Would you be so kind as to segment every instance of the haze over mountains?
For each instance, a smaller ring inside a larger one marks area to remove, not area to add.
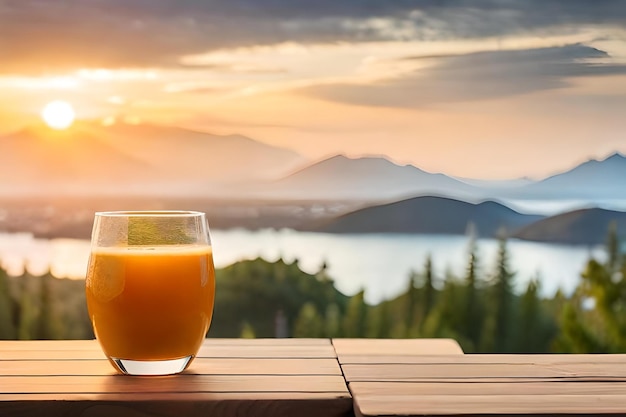
[[[626,199],[626,185],[623,180],[626,176],[626,156],[619,153],[615,153],[602,160],[589,160],[565,172],[547,178],[541,181],[529,184],[521,188],[511,190],[514,195],[516,191],[522,195],[537,198],[552,198],[555,194],[562,198],[605,199]]]
[[[380,201],[410,197],[417,195],[446,195],[458,197],[472,198],[483,193],[481,189],[459,181],[443,174],[429,173],[411,165],[399,166],[382,157],[367,157],[352,159],[342,155],[337,155],[310,165],[280,180],[273,182],[262,190],[266,195],[284,198],[312,198],[322,200],[349,200]]]
[[[44,126],[36,126],[11,134],[0,137],[0,193],[20,193],[31,194],[63,192],[96,195],[103,193],[156,192],[162,195],[177,195],[205,193],[214,196],[220,192],[228,194],[228,185],[273,179],[285,174],[305,161],[303,157],[289,150],[273,147],[240,135],[221,136],[170,127],[120,124],[107,127],[89,123],[82,123],[67,131],[54,131]]]
[[[603,200],[626,200],[626,186],[622,183],[626,176],[626,157],[617,153],[601,161],[591,160],[560,174],[535,182],[525,179],[509,181],[461,180],[439,173],[429,173],[411,165],[399,166],[382,157],[350,158],[340,155],[312,163],[293,151],[276,147],[239,135],[217,135],[164,126],[117,124],[106,127],[99,124],[82,122],[64,133],[38,126],[0,137],[0,192],[75,190],[97,194],[106,190],[123,193],[126,189],[177,195],[197,196],[201,194],[214,197],[295,200],[356,200],[366,202],[386,202],[424,195],[435,195],[475,202],[486,200],[578,199],[592,203]]]
[[[524,179],[508,181],[458,179],[439,173],[429,173],[411,165],[399,166],[383,157],[349,158],[340,154],[320,161],[311,162],[295,152],[265,144],[240,135],[215,135],[173,127],[119,124],[107,127],[92,123],[81,123],[62,133],[38,126],[0,137],[0,198],[28,198],[42,213],[38,223],[22,215],[21,205],[14,205],[10,216],[0,211],[0,226],[39,224],[38,234],[54,234],[68,225],[75,230],[89,230],[93,209],[128,209],[135,206],[154,209],[177,208],[190,203],[210,214],[219,227],[281,227],[343,233],[464,233],[468,222],[475,223],[481,236],[493,236],[501,226],[523,239],[596,243],[605,232],[609,221],[619,217],[619,231],[623,230],[621,214],[605,210],[589,210],[540,220],[538,205],[570,201],[577,209],[594,207],[626,209],[626,158],[618,152],[603,160],[590,160],[570,170],[539,181]],[[56,204],[67,221],[54,230],[49,227],[51,204]],[[78,209],[71,216],[67,204],[35,199],[42,196],[69,199]],[[520,213],[510,209],[523,201],[531,208]],[[550,214],[564,213],[563,209],[553,209]],[[71,200],[78,195],[92,200]],[[80,228],[76,229],[76,219],[80,219]],[[590,224],[599,229],[592,233]]]

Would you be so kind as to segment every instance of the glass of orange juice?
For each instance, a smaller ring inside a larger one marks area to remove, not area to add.
[[[187,368],[197,353],[207,333],[212,317],[215,293],[215,275],[208,226],[204,213],[188,211],[128,211],[124,212],[99,212],[95,214],[91,243],[91,251],[86,279],[86,294],[88,310],[96,337],[103,351],[113,366],[122,373],[133,375],[165,375],[178,373]]]

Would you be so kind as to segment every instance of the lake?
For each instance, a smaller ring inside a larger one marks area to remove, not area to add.
[[[431,254],[435,274],[440,283],[447,272],[463,277],[467,262],[468,237],[462,236],[434,235],[362,234],[343,235],[299,232],[288,229],[251,231],[238,230],[215,230],[211,232],[216,267],[223,267],[240,260],[262,257],[272,262],[282,257],[287,262],[297,261],[303,271],[317,273],[324,262],[328,265],[328,274],[334,279],[337,289],[350,296],[364,287],[367,301],[373,303],[396,296],[407,288],[410,271],[422,271],[427,255]],[[540,277],[542,294],[551,295],[559,288],[569,294],[577,285],[586,262],[592,256],[601,259],[605,258],[604,248],[598,247],[552,244],[513,240],[508,240],[510,268],[515,272],[516,290],[523,290],[531,278]],[[49,269],[56,277],[80,279],[84,278],[89,250],[89,242],[84,240],[62,239],[37,239],[29,234],[0,234],[0,263],[12,275],[20,275],[25,265],[32,274],[43,274]],[[480,273],[486,277],[494,270],[497,257],[498,243],[495,239],[479,239],[477,243]]]

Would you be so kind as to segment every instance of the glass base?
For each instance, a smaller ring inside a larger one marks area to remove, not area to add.
[[[176,374],[182,372],[189,364],[193,357],[192,355],[177,359],[154,361],[141,361],[115,358],[111,357],[111,361],[120,372],[127,375],[146,376],[150,375],[155,376]]]

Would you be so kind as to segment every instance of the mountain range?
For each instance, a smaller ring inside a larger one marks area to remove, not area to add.
[[[615,227],[618,236],[626,236],[626,212],[615,211],[596,208],[576,210],[552,216],[546,216],[522,214],[494,201],[487,201],[475,204],[439,197],[424,196],[360,209],[325,220],[311,222],[299,229],[303,230],[330,233],[348,233],[352,234],[369,233],[431,234],[436,235],[448,234],[459,235],[474,233],[478,236],[490,238],[504,236],[525,240],[570,244],[598,245],[606,242],[607,234],[611,227]]]
[[[355,200],[370,203],[390,202],[417,196],[434,195],[453,198],[475,203],[489,199],[500,201],[574,199],[593,205],[600,201],[626,201],[626,189],[622,179],[626,177],[626,156],[616,153],[603,160],[589,160],[567,171],[539,181],[524,179],[512,181],[494,181],[459,179],[440,173],[430,173],[411,165],[398,166],[384,157],[349,158],[339,154],[320,161],[311,162],[294,151],[269,145],[240,135],[218,135],[179,128],[144,124],[134,125],[120,123],[105,127],[97,123],[81,122],[67,131],[57,132],[43,126],[35,126],[0,137],[0,194],[29,190],[35,193],[45,190],[87,191],[93,193],[153,192],[159,195],[209,195],[213,197],[324,201]]]
[[[464,233],[469,222],[475,224],[481,236],[493,236],[501,227],[523,239],[575,242],[597,242],[603,238],[609,220],[617,219],[620,232],[622,228],[621,212],[598,209],[616,206],[626,210],[626,156],[616,153],[602,160],[589,160],[569,170],[538,181],[525,178],[509,181],[491,181],[456,178],[440,173],[430,173],[411,165],[398,165],[383,157],[350,158],[339,154],[313,163],[294,151],[273,146],[239,135],[218,135],[165,126],[119,124],[104,126],[94,123],[81,122],[68,131],[57,132],[42,126],[35,126],[0,137],[0,197],[58,195],[114,198],[121,196],[150,196],[150,206],[166,208],[164,201],[195,201],[223,218],[215,223],[227,225],[255,225],[259,227],[290,227],[331,232]],[[558,209],[549,214],[563,215],[542,219],[536,205],[561,201],[567,200],[586,210],[565,213]],[[510,209],[521,202],[527,202],[529,215]]]
[[[539,181],[533,181],[526,178],[512,181],[493,181],[458,179],[439,173],[430,173],[410,165],[400,166],[382,157],[348,158],[344,156],[335,156],[312,164],[284,178],[267,185],[257,191],[267,196],[296,197],[304,195],[321,200],[352,199],[375,202],[386,202],[418,196],[431,195],[450,197],[470,202],[477,202],[492,199],[502,202],[552,200],[575,200],[578,205],[616,205],[626,208],[626,187],[622,181],[626,176],[626,156],[616,153],[603,160],[590,160],[570,170]]]
[[[274,179],[285,175],[306,160],[295,152],[271,146],[240,135],[216,135],[172,127],[120,124],[104,126],[93,123],[82,123],[66,131],[55,131],[43,126],[34,126],[15,133],[0,137],[0,193],[28,193],[32,194],[61,192],[94,194],[129,193],[145,192],[166,195],[207,193],[207,195],[228,194],[230,185]]]
[[[530,198],[552,198],[555,194],[561,198],[594,199],[626,199],[626,186],[623,181],[626,176],[626,156],[619,153],[615,153],[602,160],[591,159],[567,171],[521,187],[510,189],[513,195],[518,194]]]
[[[382,157],[365,157],[352,159],[342,155],[337,155],[309,165],[281,179],[263,185],[257,192],[269,197],[302,199],[380,201],[410,197],[418,194],[423,195],[441,194],[463,198],[469,198],[483,194],[483,190],[443,174],[426,172],[412,165],[399,166]]]
[[[518,230],[512,237],[526,240],[578,244],[604,244],[607,240],[607,233],[611,227],[615,227],[618,236],[626,237],[626,212],[622,212],[597,208],[589,208],[563,213],[540,220]]]
[[[335,233],[408,233],[431,234],[465,234],[472,223],[479,236],[495,236],[500,233],[509,234],[543,218],[543,216],[521,214],[501,204],[491,201],[487,201],[476,204],[441,197],[423,196],[387,204],[364,208],[337,217],[329,221],[322,222],[312,227],[315,231]]]

